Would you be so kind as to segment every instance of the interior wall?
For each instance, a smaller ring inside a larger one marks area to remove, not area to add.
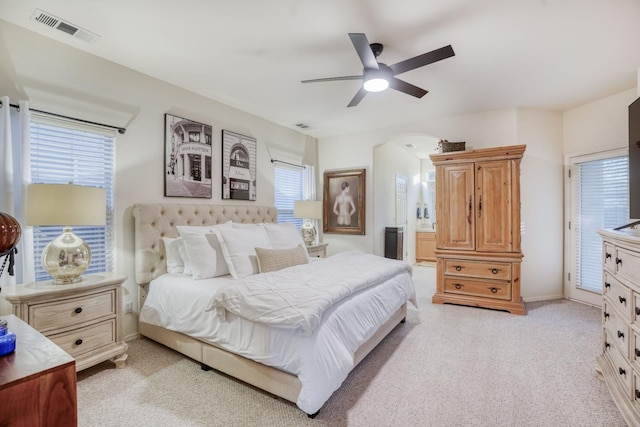
[[[274,178],[268,150],[272,146],[276,153],[287,156],[287,161],[314,161],[317,157],[316,140],[300,133],[163,82],[10,24],[3,22],[0,26],[0,93],[10,96],[12,102],[27,98],[33,108],[119,126],[127,127],[125,135],[117,135],[115,169],[115,232],[116,272],[128,276],[125,283],[124,298],[137,307],[138,287],[135,282],[133,248],[133,221],[131,210],[135,203],[163,203],[245,204],[272,205],[274,201]],[[164,198],[164,113],[169,113],[213,126],[213,152],[212,199]],[[257,138],[257,200],[253,202],[221,200],[221,134],[222,128]],[[124,335],[130,339],[137,331],[137,317],[130,314],[124,318]]]
[[[466,141],[466,149],[473,149],[523,144],[528,145],[522,164],[521,177],[521,213],[523,221],[524,237],[521,293],[525,301],[562,297],[562,251],[561,228],[563,219],[562,194],[563,189],[562,172],[562,115],[558,112],[531,110],[520,110],[514,108],[457,116],[445,117],[408,125],[401,129],[382,129],[377,131],[330,138],[319,139],[319,166],[320,170],[357,165],[373,165],[371,154],[373,147],[391,140],[403,132],[431,135],[451,141]],[[356,247],[367,252],[374,252],[374,237],[359,239],[356,246],[351,236],[333,235],[330,246],[344,250]],[[371,198],[371,187],[367,187],[368,204]],[[543,176],[544,187],[537,184]],[[547,195],[551,195],[552,201],[547,204]],[[541,279],[539,274],[542,270],[546,272]],[[367,226],[367,234],[374,232]],[[547,223],[541,225],[542,217]],[[347,155],[335,155],[343,152]]]

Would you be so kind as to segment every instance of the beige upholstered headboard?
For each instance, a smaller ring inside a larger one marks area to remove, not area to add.
[[[143,285],[166,272],[164,247],[161,243],[161,237],[178,237],[177,225],[189,225],[194,226],[219,224],[230,220],[239,223],[277,222],[277,211],[275,207],[269,206],[243,205],[213,205],[191,204],[136,204],[133,209],[135,229],[135,277],[138,284]]]

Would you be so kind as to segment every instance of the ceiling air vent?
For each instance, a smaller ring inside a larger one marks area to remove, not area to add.
[[[31,16],[30,19],[37,22],[65,33],[88,43],[94,43],[100,36],[87,30],[73,24],[67,21],[65,21],[47,12],[45,12],[39,9],[36,9]]]
[[[300,128],[303,129],[312,129],[309,125],[302,123],[299,123],[295,124],[295,126]]]

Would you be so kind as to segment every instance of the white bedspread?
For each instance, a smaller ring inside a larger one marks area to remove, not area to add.
[[[215,310],[224,318],[227,311],[251,321],[283,328],[300,330],[306,335],[311,334],[320,322],[326,310],[346,297],[369,287],[379,284],[403,271],[411,271],[411,267],[406,263],[356,251],[348,251],[326,259],[321,263],[304,264],[277,271],[251,276],[247,278],[235,281],[219,290],[210,303],[208,310]]]
[[[297,375],[302,385],[301,391],[296,403],[299,408],[309,414],[317,412],[333,393],[338,389],[354,366],[353,356],[358,347],[367,340],[405,303],[415,298],[415,292],[409,269],[402,269],[398,274],[379,284],[371,286],[344,298],[336,304],[326,310],[320,322],[311,334],[305,335],[298,330],[274,327],[261,323],[253,322],[228,312],[224,320],[213,311],[206,311],[212,298],[220,289],[238,282],[227,276],[213,279],[195,280],[183,275],[166,274],[150,282],[148,294],[140,314],[140,321],[183,333],[259,362]],[[336,256],[307,264],[308,268],[317,268]]]

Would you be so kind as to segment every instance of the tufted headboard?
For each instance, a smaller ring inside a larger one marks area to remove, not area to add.
[[[194,226],[220,224],[230,220],[239,223],[250,223],[277,222],[277,211],[275,207],[269,206],[243,205],[214,205],[192,204],[136,204],[133,208],[133,212],[135,228],[135,277],[138,284],[143,285],[166,272],[164,247],[161,243],[161,237],[178,237],[177,225],[189,225]]]

